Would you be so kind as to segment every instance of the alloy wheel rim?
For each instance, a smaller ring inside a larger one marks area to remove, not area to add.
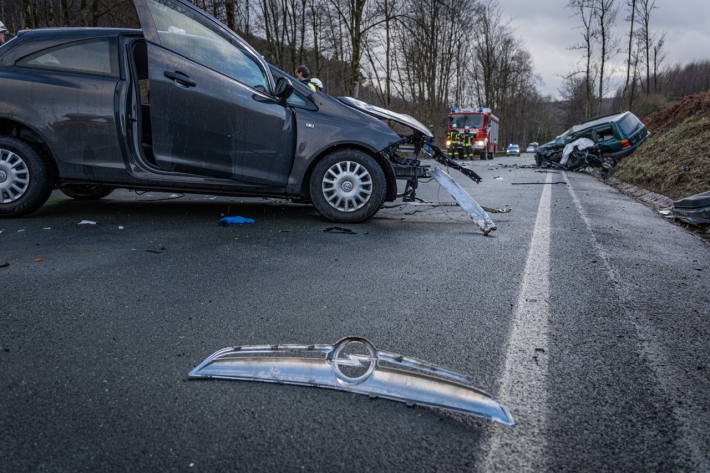
[[[353,212],[358,210],[365,206],[371,198],[373,187],[372,177],[367,169],[359,163],[351,161],[341,161],[331,166],[326,172],[322,181],[322,191],[325,198],[329,205],[339,211],[344,212]]]
[[[14,202],[21,198],[25,194],[29,187],[30,181],[30,173],[26,162],[17,154],[7,149],[0,148],[0,203],[6,204]]]

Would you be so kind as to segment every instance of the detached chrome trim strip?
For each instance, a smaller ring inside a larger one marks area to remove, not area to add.
[[[221,349],[208,357],[188,374],[192,378],[210,378],[279,383],[335,389],[412,404],[443,409],[484,418],[506,425],[515,425],[512,415],[486,392],[474,387],[468,377],[416,359],[385,351],[378,351],[366,338],[348,337],[340,340],[335,345],[264,345],[238,346]]]

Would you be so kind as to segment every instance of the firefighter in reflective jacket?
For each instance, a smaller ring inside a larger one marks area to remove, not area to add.
[[[457,145],[458,151],[457,153],[458,159],[464,159],[465,150],[464,147],[464,143],[465,137],[464,133],[458,132],[457,135]]]
[[[450,154],[452,158],[456,159],[460,159],[461,149],[461,134],[456,130],[452,130],[450,133],[450,144],[451,142],[450,150]]]
[[[472,159],[472,136],[469,129],[465,128],[462,142],[463,150],[463,159]]]
[[[447,133],[446,141],[447,147],[447,153],[450,157],[454,158],[454,130],[449,130]]]

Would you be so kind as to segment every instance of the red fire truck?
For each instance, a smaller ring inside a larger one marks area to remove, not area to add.
[[[478,156],[482,159],[492,159],[498,147],[498,142],[500,121],[489,108],[476,107],[476,108],[450,108],[446,145],[449,156],[460,159],[473,159],[474,156]]]

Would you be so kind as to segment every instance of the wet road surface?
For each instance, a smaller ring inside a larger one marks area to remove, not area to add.
[[[710,318],[710,252],[706,243],[589,176],[504,166],[533,163],[530,156],[467,163],[485,178],[479,186],[450,171],[483,206],[514,208],[510,214],[491,214],[499,229],[490,237],[483,236],[461,210],[449,207],[384,209],[366,224],[345,225],[357,234],[325,233],[329,226],[311,207],[268,201],[118,191],[105,200],[89,203],[69,200],[57,193],[41,211],[27,218],[0,222],[0,278],[0,471],[519,471],[710,471]],[[216,349],[237,344],[332,343],[346,335],[366,336],[379,348],[414,356],[468,374],[509,408],[519,424],[512,428],[454,414],[329,390],[245,382],[187,380],[186,373]],[[220,228],[216,222],[223,214],[255,218],[256,224]],[[424,199],[449,200],[433,181],[420,187]],[[77,225],[82,220],[96,221],[96,225]]]

